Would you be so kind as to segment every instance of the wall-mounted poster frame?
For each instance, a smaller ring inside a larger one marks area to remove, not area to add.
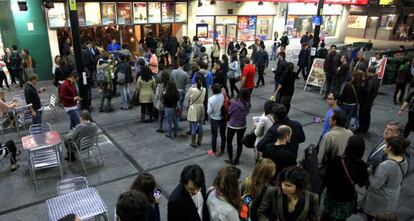
[[[148,2],[148,23],[161,23],[161,2]]]
[[[116,4],[113,2],[102,2],[101,5],[102,25],[108,25],[115,24],[117,23],[116,16]]]
[[[101,8],[99,3],[97,2],[85,2],[84,5],[84,11],[89,13],[85,13],[85,25],[88,26],[100,25],[101,23]]]
[[[133,13],[134,21],[133,19],[134,24],[146,24],[148,20],[147,13],[147,3],[145,2],[134,2],[133,5]]]
[[[79,25],[82,26],[86,26],[85,16],[84,3],[82,2],[78,2],[77,5],[77,10]]]
[[[174,19],[175,10],[174,5],[175,7],[174,2],[162,2],[161,4],[162,22],[163,23],[170,23],[174,22],[175,18]]]
[[[66,27],[68,26],[65,3],[55,3],[54,6],[54,8],[47,9],[47,14],[49,26],[51,28]]]
[[[175,22],[187,22],[187,2],[175,2]]]
[[[196,24],[196,36],[199,38],[208,38],[208,24]]]
[[[117,11],[117,23],[120,25],[131,24],[132,22],[132,4],[129,2],[118,2],[116,7]]]

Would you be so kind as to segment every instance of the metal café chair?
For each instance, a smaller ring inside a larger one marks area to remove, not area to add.
[[[43,123],[41,124],[34,124],[29,127],[29,132],[31,135],[40,134],[51,131],[51,125],[48,123]]]
[[[53,93],[50,97],[50,98],[49,102],[45,102],[42,106],[42,109],[44,112],[51,111],[55,110],[55,107],[57,100],[56,96]]]
[[[50,146],[52,147],[42,148],[37,150],[33,150],[31,154],[29,155],[30,157],[29,161],[31,165],[30,167],[34,182],[36,191],[37,191],[36,173],[35,175],[36,170],[47,169],[47,168],[58,167],[60,175],[63,179],[63,176],[60,159],[58,148],[55,146]]]
[[[88,183],[85,177],[79,176],[81,177],[77,177],[61,180],[57,183],[57,187],[58,195],[62,195],[68,193],[86,188],[88,188]]]
[[[8,114],[7,113],[3,113],[2,115],[1,113],[0,120],[0,127],[2,135],[2,141],[4,141],[4,130],[6,129],[5,126],[6,122],[9,121],[10,123],[10,119]]]
[[[22,124],[25,130],[27,129],[26,126],[26,122],[29,122],[31,125],[32,121],[32,115],[30,110],[28,110],[23,113],[23,117]]]
[[[75,147],[77,153],[81,161],[82,166],[85,173],[86,175],[87,173],[87,171],[82,158],[81,154],[86,153],[88,154],[88,159],[90,156],[90,151],[94,149],[97,149],[99,153],[99,157],[101,161],[102,165],[104,165],[104,161],[102,155],[99,144],[98,143],[98,138],[101,133],[100,134],[99,132],[94,135],[81,138],[80,143],[79,141],[79,146],[75,143],[73,143]]]

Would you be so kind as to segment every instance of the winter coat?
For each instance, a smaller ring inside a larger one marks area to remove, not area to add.
[[[142,80],[142,77],[139,77],[137,81],[137,84],[136,89],[139,90],[139,99],[140,103],[153,103],[153,97],[155,92],[156,86],[156,82],[153,76],[152,79],[148,81],[146,81]]]
[[[189,101],[188,105],[188,109],[187,120],[191,122],[199,122],[204,120],[204,115],[205,115],[204,111],[204,107],[203,103],[205,98],[206,90],[203,86],[200,91],[196,86],[192,86],[189,90],[186,95],[185,100]]]

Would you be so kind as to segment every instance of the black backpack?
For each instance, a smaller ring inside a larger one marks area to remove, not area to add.
[[[13,69],[14,68],[21,68],[22,63],[22,59],[18,53],[13,52],[12,54],[12,58],[11,60]]]

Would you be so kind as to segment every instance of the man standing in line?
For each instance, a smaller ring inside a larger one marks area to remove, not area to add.
[[[171,78],[176,85],[177,89],[179,93],[179,98],[178,105],[177,105],[180,111],[179,112],[179,117],[178,115],[179,120],[183,120],[182,115],[182,114],[184,107],[184,100],[186,92],[186,87],[189,81],[189,77],[187,73],[188,72],[183,71],[186,64],[185,60],[180,59],[179,62],[179,67],[171,72]]]
[[[208,151],[208,155],[213,156],[219,156],[223,154],[225,148],[226,140],[226,123],[224,119],[223,120],[222,110],[225,98],[221,92],[221,84],[213,84],[212,88],[213,94],[208,100],[208,105],[207,112],[210,118],[211,124],[211,131],[212,139],[211,143],[212,145],[212,149]],[[217,135],[218,129],[220,132],[221,144],[219,153],[216,151],[217,143]]]
[[[277,90],[280,79],[283,74],[287,69],[288,63],[285,58],[286,58],[286,53],[282,51],[282,52],[279,53],[279,57],[278,64],[276,70],[273,70],[273,71],[275,75],[274,77],[275,87],[274,91],[276,91]]]
[[[325,100],[327,96],[327,95],[333,91],[335,86],[334,85],[334,77],[338,69],[340,62],[340,57],[337,53],[336,51],[337,49],[336,45],[331,45],[329,52],[325,60],[324,67],[324,69],[326,77],[326,94],[324,98]]]
[[[46,90],[42,87],[40,91],[38,91],[37,92],[36,85],[38,81],[38,76],[35,74],[31,74],[29,77],[25,87],[24,90],[25,99],[27,104],[32,104],[32,106],[30,106],[30,110],[32,115],[32,124],[41,124],[42,120],[42,108],[39,93],[40,93]]]
[[[72,130],[76,125],[80,123],[80,115],[78,106],[78,102],[82,100],[82,99],[78,94],[77,88],[76,85],[78,78],[77,73],[74,72],[69,75],[64,81],[60,88],[59,94],[59,98],[64,108],[65,112],[69,115],[70,119],[70,129]]]
[[[260,81],[262,84],[263,87],[265,85],[264,76],[264,72],[267,67],[268,67],[269,61],[268,53],[265,50],[264,45],[259,45],[259,51],[257,52],[256,59],[256,63],[258,71],[258,75],[259,75],[256,85],[258,88]]]
[[[23,67],[22,66],[22,58],[19,53],[18,49],[16,45],[13,45],[12,47],[13,51],[11,57],[12,71],[15,77],[16,76],[18,78],[19,82],[20,88],[23,88],[24,83],[25,83],[22,76]]]

